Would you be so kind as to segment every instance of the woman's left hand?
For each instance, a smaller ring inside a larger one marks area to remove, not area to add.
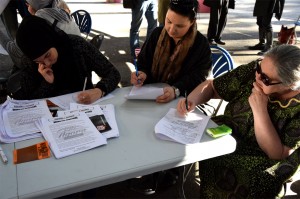
[[[104,96],[104,94],[102,90],[98,88],[93,88],[95,89],[91,89],[80,92],[77,97],[77,102],[83,104],[90,104],[94,102],[103,96]]]
[[[164,86],[163,92],[164,90],[164,94],[160,96],[157,97],[156,100],[157,103],[166,103],[172,101],[174,98],[175,100],[175,95],[173,87],[169,86],[165,87]]]
[[[253,112],[260,111],[262,111],[267,110],[268,98],[269,97],[265,94],[264,93],[262,89],[258,86],[256,82],[254,82],[253,85],[252,93],[249,98],[248,100],[250,105]]]

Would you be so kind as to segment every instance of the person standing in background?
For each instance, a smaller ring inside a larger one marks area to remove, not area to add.
[[[135,1],[135,6],[131,9],[132,13],[132,18],[130,32],[130,45],[131,55],[133,59],[136,59],[135,50],[135,49],[140,48],[139,33],[140,27],[142,23],[144,14],[148,22],[146,39],[149,38],[149,37],[152,32],[157,26],[157,0],[137,0],[139,1]]]
[[[280,20],[282,13],[284,5],[285,0],[256,0],[254,8],[253,15],[257,17],[257,21],[256,24],[258,25],[259,35],[259,41],[260,42],[253,46],[248,47],[251,50],[260,50],[262,51],[257,54],[262,55],[272,47],[273,39],[273,28],[271,22],[273,15],[274,12],[275,14],[276,19]],[[266,44],[265,42],[266,39]]]
[[[207,37],[209,41],[210,44],[218,44],[223,45],[227,44],[225,42],[221,40],[222,34],[227,22],[228,7],[234,9],[235,5],[235,0],[204,0],[203,4],[209,7],[210,7],[210,17],[209,24],[207,32]]]
[[[1,15],[1,19],[6,28],[8,34],[10,38],[15,39],[17,30],[18,28],[18,16],[17,18],[18,13],[20,14],[22,18],[30,15],[27,9],[26,2],[25,0],[10,0],[6,7],[3,11]]]
[[[171,0],[159,0],[158,3],[158,18],[159,26],[164,26],[164,25],[166,14],[167,13],[170,1]]]

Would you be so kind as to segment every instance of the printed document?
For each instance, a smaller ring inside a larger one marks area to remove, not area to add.
[[[50,119],[43,118],[38,121],[37,124],[41,131],[44,137],[48,142],[52,151],[56,158],[61,158],[88,150],[102,145],[107,144],[106,138],[101,134],[93,124],[86,114],[82,112],[72,114],[61,117],[57,117]]]
[[[2,109],[4,128],[5,126],[5,131],[8,136],[12,138],[16,138],[21,137],[27,135],[38,133],[40,132],[35,123],[39,119],[43,117],[48,118],[46,119],[53,118],[48,108],[45,100],[9,100],[4,106],[3,111]]]
[[[178,142],[182,144],[190,144],[199,143],[202,136],[205,130],[210,117],[203,115],[205,114],[191,112],[186,116],[182,116],[178,114],[176,109],[171,108],[168,112],[155,126],[155,133],[158,138],[166,140]]]
[[[95,125],[99,132],[103,134],[106,138],[119,137],[119,132],[117,124],[115,117],[115,112],[114,107],[112,104],[104,105],[86,105],[74,103],[70,103],[70,110],[64,111],[59,111],[57,112],[58,116],[64,116],[65,114],[74,113],[74,111],[85,112],[91,120],[94,125]]]

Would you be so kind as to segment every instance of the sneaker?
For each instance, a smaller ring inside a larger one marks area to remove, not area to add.
[[[249,46],[248,49],[251,50],[263,50],[265,47],[265,43],[259,43],[253,46]]]
[[[215,39],[215,41],[216,43],[221,45],[225,45],[226,43],[220,39]]]

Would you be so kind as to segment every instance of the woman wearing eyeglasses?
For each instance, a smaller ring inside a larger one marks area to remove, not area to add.
[[[299,162],[299,150],[295,151],[300,145],[300,50],[297,46],[287,45],[282,45],[274,48],[267,52],[262,60],[257,60],[245,65],[240,66],[228,73],[213,80],[208,80],[199,85],[188,97],[188,110],[186,110],[185,99],[180,100],[177,106],[177,110],[182,114],[186,114],[194,110],[196,105],[205,103],[212,98],[221,98],[228,101],[224,114],[211,118],[218,124],[226,124],[232,128],[232,136],[237,140],[236,151],[230,154],[199,162],[199,168],[201,184],[200,189],[200,198],[274,198],[282,193],[283,184],[295,173],[298,168]]]

